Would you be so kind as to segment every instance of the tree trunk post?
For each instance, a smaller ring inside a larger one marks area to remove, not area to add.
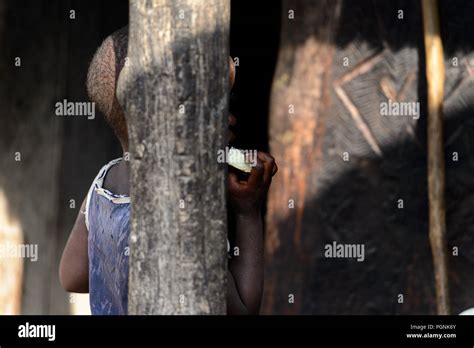
[[[118,81],[118,97],[125,110],[129,134],[132,202],[131,215],[129,290],[128,314],[226,314],[226,190],[226,166],[217,162],[218,151],[226,146],[228,103],[228,72],[230,0],[131,0],[130,6],[128,59]]]

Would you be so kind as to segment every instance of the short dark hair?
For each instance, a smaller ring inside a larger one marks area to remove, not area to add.
[[[97,50],[90,64],[87,77],[87,89],[90,100],[95,102],[97,107],[105,116],[106,120],[111,127],[122,144],[128,144],[128,135],[126,123],[123,111],[117,99],[116,94],[117,80],[126,60],[128,44],[128,25],[109,35]]]

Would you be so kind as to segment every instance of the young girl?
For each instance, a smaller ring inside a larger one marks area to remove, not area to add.
[[[128,257],[126,252],[130,231],[129,162],[119,158],[105,165],[95,178],[82,205],[64,251],[60,266],[60,281],[66,291],[80,293],[90,293],[91,314],[111,315],[116,314],[127,314],[128,292]],[[277,168],[274,159],[266,153],[258,152],[258,159],[247,180],[241,181],[235,172],[229,170],[228,185],[228,198],[235,222],[235,243],[239,248],[239,256],[230,258],[228,269],[228,281],[227,308],[228,314],[258,314],[263,288],[263,234],[260,207]],[[124,115],[115,95],[117,79],[125,61],[128,42],[128,28],[126,27],[109,36],[98,49],[90,65],[87,81],[88,92],[91,99],[105,116],[120,142],[124,153],[128,152],[128,133]],[[235,78],[234,64],[230,63],[230,74],[231,88]],[[228,121],[231,126],[235,125],[235,119],[231,114]],[[234,137],[231,131],[228,138],[233,141]]]

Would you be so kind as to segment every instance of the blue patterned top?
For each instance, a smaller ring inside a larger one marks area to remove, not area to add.
[[[86,225],[88,229],[89,287],[91,314],[96,315],[122,315],[127,314],[128,292],[129,251],[128,244],[130,229],[130,200],[128,196],[114,194],[102,187],[104,178],[109,168],[122,160],[118,158],[103,167],[94,181],[89,192],[86,202]]]

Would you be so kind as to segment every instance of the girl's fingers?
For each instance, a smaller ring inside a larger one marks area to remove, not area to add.
[[[278,171],[278,167],[276,163],[275,161],[273,170],[272,174],[272,178]]]
[[[228,174],[228,188],[231,190],[239,189],[242,185],[240,182],[236,173],[229,171]]]
[[[264,152],[258,152],[257,156],[263,163],[265,169],[264,172],[264,177],[263,179],[266,185],[269,185],[271,181],[271,177],[276,173],[274,170],[275,165],[275,161],[273,157],[270,155]]]
[[[261,185],[261,184],[264,180],[264,176],[265,168],[263,162],[257,159],[257,164],[253,167],[252,168],[250,175],[247,182],[249,187],[254,188],[256,188]]]

